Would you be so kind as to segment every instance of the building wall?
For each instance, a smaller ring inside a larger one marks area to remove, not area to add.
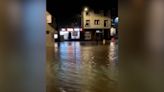
[[[55,42],[54,38],[54,34],[56,30],[51,26],[50,27],[49,23],[52,23],[52,17],[47,11],[46,14],[46,33],[45,31],[46,37],[46,47],[54,47],[54,42]]]
[[[88,15],[87,16],[86,11],[83,11],[82,14],[82,24],[84,29],[110,29],[111,25],[111,18],[109,17],[104,16],[103,13],[97,14],[96,14],[92,11],[88,11]],[[86,22],[87,24],[86,20],[89,20],[90,21],[90,25],[88,26],[86,26]],[[107,20],[108,22],[106,28],[104,25],[104,21]],[[95,24],[95,20],[99,20],[99,24],[97,25]]]
[[[54,36],[53,38],[55,30],[48,24],[46,24],[46,46],[49,47],[53,47],[54,45],[55,40],[54,42]]]
[[[52,17],[50,13],[48,12],[46,12],[46,23],[52,23]]]

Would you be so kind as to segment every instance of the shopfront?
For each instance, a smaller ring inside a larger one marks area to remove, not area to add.
[[[60,31],[60,36],[62,40],[80,40],[80,32],[83,30],[80,28],[62,28]]]

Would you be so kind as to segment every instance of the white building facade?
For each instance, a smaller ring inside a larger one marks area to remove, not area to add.
[[[110,34],[111,23],[111,19],[110,16],[104,16],[104,12],[102,11],[98,12],[100,13],[96,13],[92,10],[86,9],[85,8],[83,12],[82,10],[82,27],[85,32],[85,40],[89,40],[102,39],[108,39]]]

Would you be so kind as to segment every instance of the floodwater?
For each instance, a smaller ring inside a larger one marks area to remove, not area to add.
[[[61,42],[60,44],[56,43],[54,45],[54,49],[51,48],[47,49],[47,92],[117,92],[118,88],[118,83],[117,79],[118,73],[118,45],[114,42],[110,42],[104,45],[102,43],[90,42]]]

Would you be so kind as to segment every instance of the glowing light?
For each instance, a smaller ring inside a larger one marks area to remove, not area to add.
[[[80,31],[80,28],[74,28],[74,31]]]
[[[54,39],[57,39],[58,37],[58,35],[56,34],[54,34]]]
[[[96,30],[96,33],[100,33],[100,30]]]
[[[64,28],[62,28],[61,31],[66,31],[66,29]]]
[[[115,19],[115,23],[118,23],[119,22],[119,18],[117,16]]]
[[[88,8],[86,7],[85,6],[84,11],[88,11]]]
[[[72,30],[73,32],[73,28],[67,28],[67,31],[71,32]]]

